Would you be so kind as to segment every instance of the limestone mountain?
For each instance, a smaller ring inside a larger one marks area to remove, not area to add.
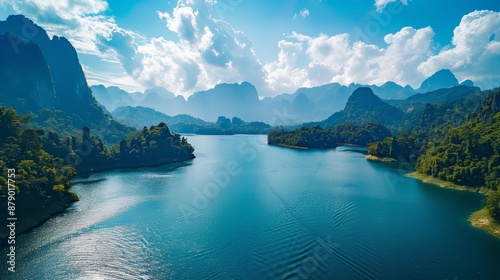
[[[443,69],[438,71],[428,78],[423,81],[418,91],[421,92],[425,92],[432,91],[443,88],[450,88],[459,85],[458,81],[454,74],[448,69]]]
[[[314,125],[319,124],[323,127],[330,128],[343,123],[354,124],[364,124],[372,122],[378,122],[385,125],[390,124],[401,119],[405,113],[383,101],[381,98],[374,94],[372,89],[368,87],[361,87],[356,89],[348,99],[347,103],[344,110],[335,113],[325,120],[319,123],[311,123],[307,125]]]
[[[74,47],[64,38],[55,36],[50,40],[44,29],[38,26],[22,15],[9,16],[6,21],[0,21],[0,79],[3,87],[0,93],[0,105],[7,105],[24,114],[32,113],[31,120],[33,127],[56,131],[62,135],[69,135],[77,133],[85,126],[89,127],[109,143],[122,139],[134,129],[116,122],[101,107],[91,94],[86,81]]]
[[[18,108],[19,112],[23,114],[39,108],[47,108],[54,109],[55,99],[55,92],[51,74],[45,59],[38,45],[28,41],[23,40],[16,35],[11,33],[0,35],[0,83],[3,89],[0,93],[1,105]],[[17,45],[11,45],[14,40]]]
[[[14,48],[23,41],[31,41],[39,46],[43,54],[50,69],[56,93],[56,106],[67,108],[68,111],[78,112],[85,111],[88,103],[90,105],[90,94],[86,80],[75,49],[67,39],[63,37],[54,36],[50,39],[45,30],[31,21],[31,20],[22,15],[11,15],[4,21],[0,21],[0,34],[4,34],[8,32],[16,35],[22,40],[10,40]]]
[[[243,119],[253,120],[267,120],[267,112],[262,109],[256,88],[251,84],[247,82],[239,84],[218,84],[212,89],[197,92],[188,98],[187,103],[187,113],[191,115],[205,120],[214,121],[221,115],[228,116],[236,116]]]

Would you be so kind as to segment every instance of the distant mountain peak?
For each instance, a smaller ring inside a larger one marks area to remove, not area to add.
[[[356,89],[348,99],[346,106],[347,107],[353,104],[353,103],[370,104],[372,105],[375,104],[383,103],[382,99],[381,99],[376,95],[374,93],[372,89],[368,87],[360,87]]]
[[[450,88],[459,85],[458,81],[454,74],[448,69],[443,69],[438,71],[428,78],[423,81],[418,91],[423,92],[433,91],[438,89],[445,88]]]
[[[469,79],[463,81],[459,84],[465,86],[473,87],[475,86],[474,82]]]
[[[87,83],[85,76],[80,64],[76,50],[65,37],[53,36],[52,40],[48,36],[45,30],[23,15],[11,15],[4,21],[0,21],[0,34],[4,34],[8,32],[15,34],[25,40],[29,40],[39,46],[48,65],[51,73],[54,84],[58,106],[64,107],[69,111],[79,112],[85,109],[91,101]]]

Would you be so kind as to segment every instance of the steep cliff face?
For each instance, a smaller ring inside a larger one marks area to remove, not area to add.
[[[6,21],[0,21],[0,35],[9,32],[17,35],[21,40],[10,41],[14,48],[23,41],[31,41],[37,44],[40,48],[48,64],[54,83],[55,90],[57,93],[56,105],[75,111],[81,111],[86,109],[84,105],[90,103],[90,94],[87,83],[76,52],[74,48],[66,38],[54,36],[51,40],[44,29],[35,24],[30,20],[22,15],[13,15],[8,17]]]
[[[0,104],[11,106],[24,110],[26,112],[40,108],[46,108],[53,109],[55,105],[55,92],[53,82],[49,68],[40,48],[34,43],[23,40],[16,35],[11,33],[0,35],[0,83],[2,87],[0,94],[1,99]]]
[[[385,125],[391,124],[393,122],[402,119],[404,115],[401,111],[385,102],[373,93],[372,89],[368,87],[360,87],[354,91],[352,95],[348,99],[347,103],[344,110],[335,113],[325,120],[319,123],[322,127],[330,128],[343,123],[354,124],[364,124],[372,122],[378,122]]]

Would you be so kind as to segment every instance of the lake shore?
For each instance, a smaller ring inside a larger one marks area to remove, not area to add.
[[[397,162],[397,160],[392,158],[387,157],[383,158],[380,158],[376,156],[372,155],[368,155],[364,158],[371,161],[389,162]]]
[[[52,197],[50,203],[39,209],[33,206],[37,205],[36,201],[29,201],[22,204],[29,205],[18,211],[19,215],[23,217],[16,225],[16,234],[19,236],[32,230],[40,226],[52,218],[62,213],[74,203],[79,200],[77,195],[70,192],[71,188],[67,193],[61,194],[61,197]],[[136,168],[147,167],[151,167],[174,163],[182,162],[191,160],[196,158],[193,153],[182,157],[172,158],[166,158],[154,161],[140,162],[124,162],[96,167],[91,169],[82,169],[77,172],[77,176],[86,175],[103,171],[108,171],[118,169]],[[0,248],[7,245],[7,242],[3,242],[5,238],[0,238]]]
[[[485,231],[499,238],[500,238],[500,224],[493,221],[493,220],[485,207],[471,214],[468,219],[472,226]],[[453,189],[463,191],[477,192],[482,194],[488,196],[489,189],[485,188],[472,188],[456,184],[433,177],[429,175],[424,174],[417,172],[410,173],[406,175],[409,177],[414,178],[423,182],[431,184],[438,186],[442,188]]]
[[[308,150],[311,148],[301,146],[297,146],[285,144],[278,144],[268,143],[268,145],[275,146],[290,148],[295,149],[304,150]]]
[[[179,157],[172,158],[174,157],[168,157],[156,160],[142,161],[132,161],[111,163],[105,165],[97,166],[90,168],[83,168],[77,169],[77,175],[85,175],[90,174],[95,172],[108,171],[117,169],[136,168],[147,167],[151,167],[174,163],[182,162],[191,160],[197,157],[193,154]]]

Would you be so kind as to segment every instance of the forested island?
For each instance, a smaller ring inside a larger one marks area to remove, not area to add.
[[[330,129],[324,129],[317,125],[313,127],[302,127],[293,131],[277,130],[273,131],[268,134],[268,144],[303,149],[317,149],[334,148],[340,145],[354,145],[365,146],[369,143],[374,143],[392,135],[389,130],[379,123],[369,123],[364,125],[342,124]]]

